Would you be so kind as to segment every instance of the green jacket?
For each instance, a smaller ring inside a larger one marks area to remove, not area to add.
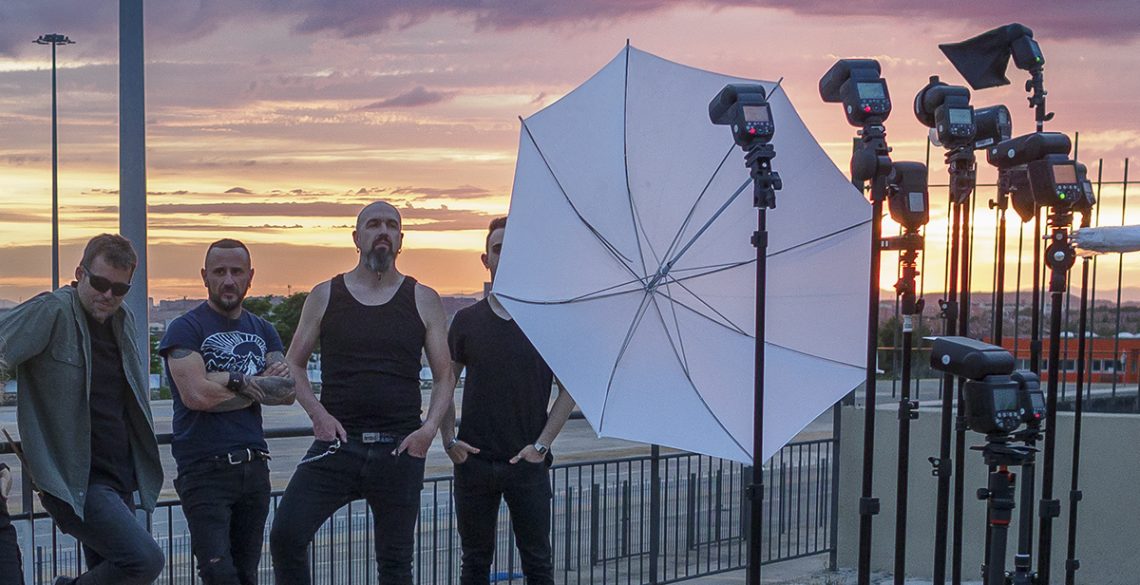
[[[28,300],[0,318],[0,354],[9,368],[18,370],[17,417],[27,468],[39,489],[71,505],[77,515],[82,519],[91,464],[90,376],[91,364],[90,334],[85,313],[75,288],[67,286]],[[150,407],[147,370],[137,348],[132,315],[121,307],[111,318],[123,361],[124,371],[134,395],[133,408],[128,408],[129,437],[142,508],[153,511],[163,481],[163,475]]]

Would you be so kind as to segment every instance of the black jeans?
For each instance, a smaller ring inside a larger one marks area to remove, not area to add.
[[[397,457],[391,454],[397,445],[389,442],[365,444],[353,439],[344,443],[336,453],[298,466],[276,510],[270,540],[276,585],[311,584],[311,577],[307,549],[319,527],[338,509],[355,499],[365,498],[373,514],[376,558],[380,585],[410,585],[412,581],[412,564],[414,553],[414,532],[419,512],[425,460],[404,452]],[[316,440],[306,455],[306,459],[325,453],[330,443]]]
[[[521,563],[527,585],[550,585],[554,584],[550,539],[551,503],[551,487],[546,463],[529,463],[524,460],[516,463],[489,461],[470,455],[464,463],[455,466],[454,496],[458,530],[461,538],[462,552],[461,585],[485,585],[489,583],[490,569],[494,557],[497,520],[501,500],[505,500],[509,510]]]
[[[74,537],[81,542],[89,570],[74,581],[75,585],[143,585],[151,583],[161,574],[165,561],[163,552],[145,528],[134,517],[134,507],[129,494],[123,494],[106,485],[94,484],[88,486],[83,519],[79,518],[68,504],[48,494],[42,494],[41,501],[61,531]]]
[[[16,528],[12,526],[7,506],[7,499],[0,495],[0,585],[22,585],[23,579],[22,561],[17,539]]]
[[[191,547],[198,564],[198,572],[204,585],[256,585],[258,568],[271,492],[268,465],[264,458],[232,465],[225,461],[203,460],[191,464],[179,472],[174,484],[181,501],[191,536]]]

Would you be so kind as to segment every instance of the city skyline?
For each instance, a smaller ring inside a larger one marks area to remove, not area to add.
[[[633,45],[681,63],[743,77],[779,79],[810,130],[841,169],[846,169],[853,129],[845,124],[838,106],[818,100],[817,80],[837,58],[871,56],[881,60],[895,104],[887,129],[896,160],[925,158],[926,131],[909,112],[914,93],[935,73],[951,84],[964,83],[936,47],[1015,20],[1033,28],[1045,54],[1049,109],[1058,115],[1046,129],[1080,134],[1080,154],[1095,179],[1097,159],[1105,159],[1104,181],[1121,181],[1124,158],[1140,150],[1136,99],[1140,79],[1120,74],[1136,64],[1140,8],[1129,2],[1108,2],[1089,7],[1049,1],[1029,15],[981,1],[921,7],[893,0],[859,8],[840,2],[811,2],[782,7],[731,2],[515,3],[296,2],[283,3],[148,3],[147,85],[150,294],[157,299],[196,296],[203,290],[197,270],[208,241],[235,236],[249,243],[257,272],[252,295],[303,291],[356,262],[349,233],[361,205],[378,198],[394,201],[404,214],[407,236],[399,267],[446,294],[478,293],[487,275],[478,260],[488,220],[507,211],[520,117],[529,116],[586,80],[630,40]],[[0,148],[0,298],[18,300],[50,287],[50,54],[31,42],[40,34],[59,31],[79,43],[59,50],[61,276],[68,282],[83,243],[96,232],[117,231],[117,12],[115,3],[19,0],[0,9],[0,130],[7,138]],[[1025,105],[1024,72],[1009,68],[1010,86],[974,93],[974,105],[1008,104],[1018,135],[1032,129],[1032,113]],[[945,194],[934,188],[926,278],[941,283],[941,242],[945,233]],[[978,214],[976,270],[983,280],[991,269],[993,216]],[[1102,192],[1101,225],[1120,225],[1122,189],[1107,185]],[[946,183],[940,151],[931,152],[931,183]],[[893,257],[886,257],[882,286],[894,283]],[[1010,257],[1017,253],[1017,223],[1010,214]],[[994,173],[982,162],[978,181],[991,183]],[[1101,275],[1115,284],[1115,256]],[[1140,286],[1140,277],[1125,270],[1124,286]],[[1125,223],[1140,223],[1135,204]],[[981,189],[979,208],[993,191]]]

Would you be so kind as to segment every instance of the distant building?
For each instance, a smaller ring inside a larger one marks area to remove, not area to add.
[[[1110,383],[1114,381],[1121,383],[1137,383],[1140,379],[1140,335],[1122,332],[1119,337],[1090,337],[1086,339],[1085,381],[1092,383]],[[1063,380],[1075,383],[1077,372],[1078,340],[1075,334],[1068,333],[1062,341],[1060,349],[1061,358],[1059,371]],[[1027,337],[1018,340],[1016,351],[1014,339],[1005,336],[1002,346],[1015,354],[1017,368],[1027,370],[1029,365],[1030,341]],[[1046,338],[1041,340],[1042,346],[1040,356],[1041,361],[1039,374],[1044,381],[1049,365],[1050,339]]]

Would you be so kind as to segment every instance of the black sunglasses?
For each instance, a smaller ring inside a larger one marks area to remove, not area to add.
[[[110,290],[113,296],[120,297],[125,296],[132,286],[128,283],[114,282],[106,278],[94,274],[88,267],[84,266],[84,270],[87,275],[90,286],[96,291],[100,293],[104,293]]]

